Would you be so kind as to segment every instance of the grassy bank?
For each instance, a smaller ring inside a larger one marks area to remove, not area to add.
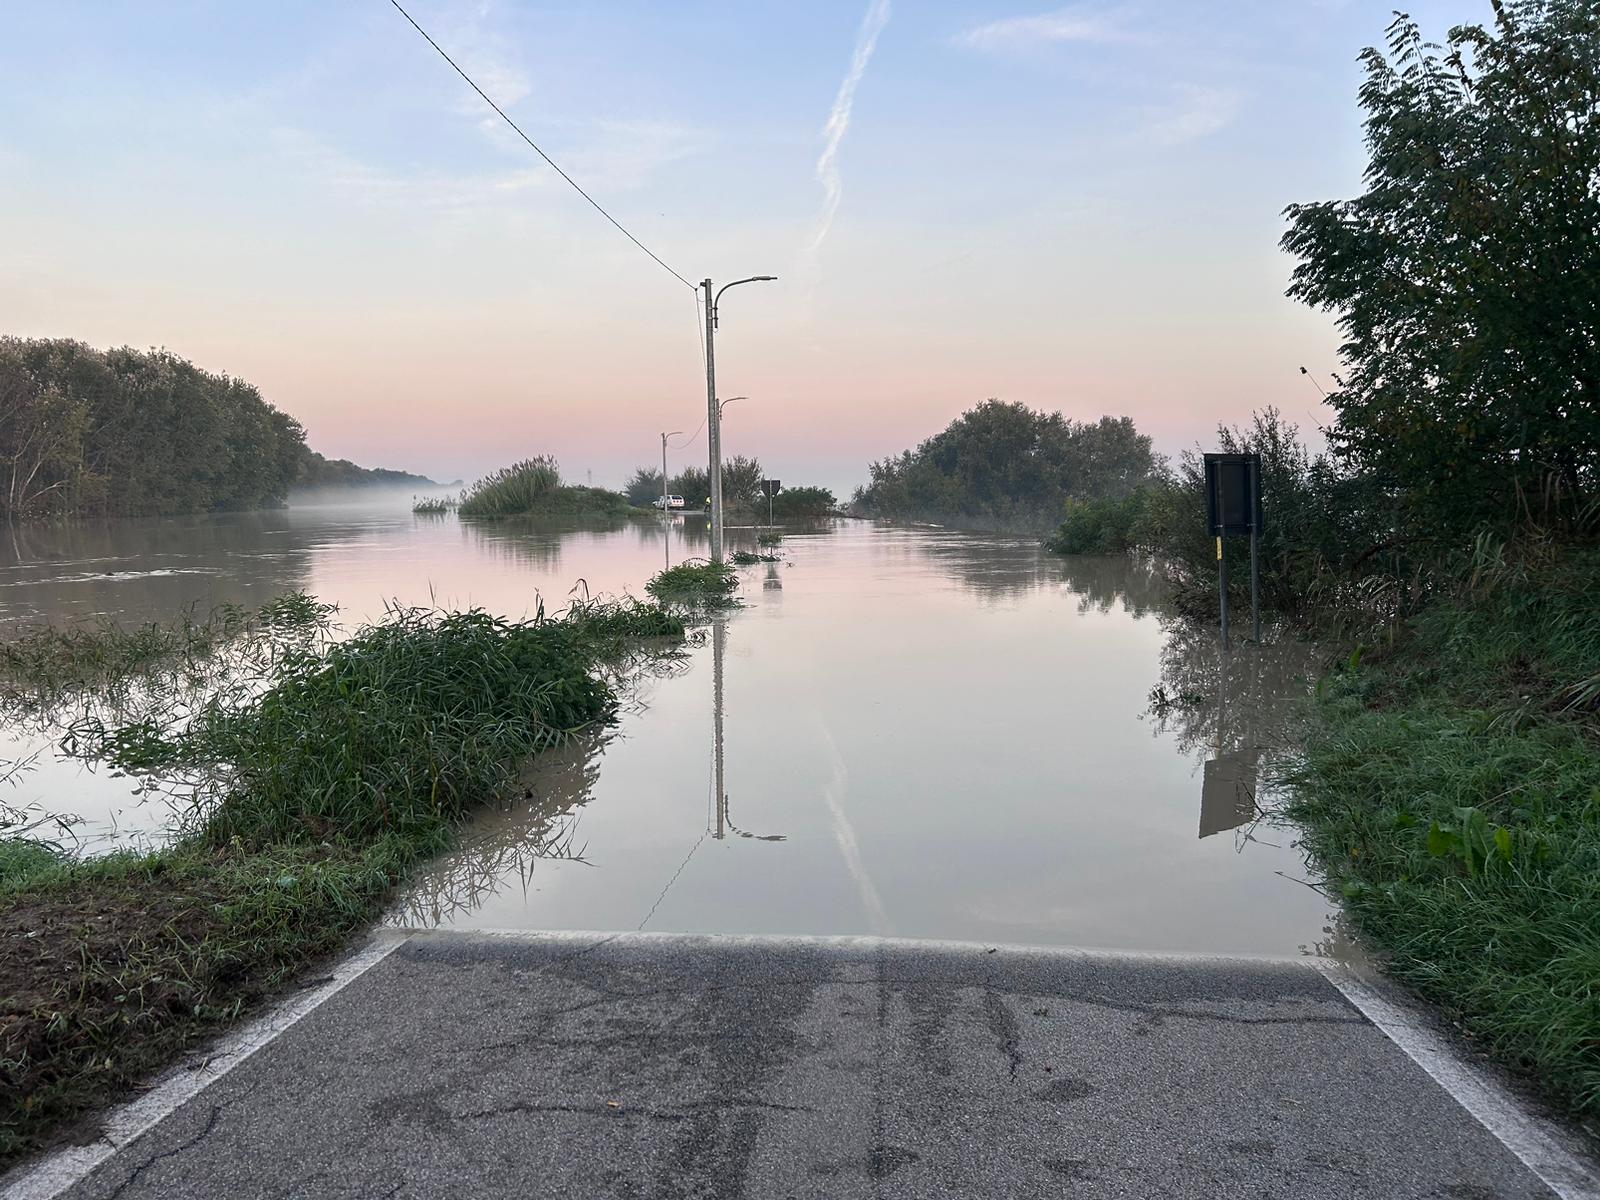
[[[1367,940],[1384,956],[1388,972],[1436,1003],[1506,1063],[1532,1072],[1553,1100],[1592,1123],[1600,1118],[1600,607],[1594,596],[1600,556],[1592,550],[1535,553],[1513,562],[1484,542],[1475,561],[1406,625],[1392,649],[1359,652],[1321,685],[1290,815],[1305,825],[1310,848]]]
[[[39,844],[0,841],[0,1165],[47,1140],[73,1118],[119,1093],[232,1020],[370,923],[405,873],[449,845],[463,816],[507,787],[517,763],[588,725],[609,720],[617,701],[608,676],[645,638],[682,637],[683,622],[653,605],[627,603],[581,605],[562,618],[508,624],[479,612],[446,614],[403,610],[337,644],[294,648],[274,658],[265,690],[240,707],[210,706],[180,728],[153,719],[85,732],[86,753],[134,774],[176,772],[194,781],[193,815],[172,844],[159,852],[74,861]]]

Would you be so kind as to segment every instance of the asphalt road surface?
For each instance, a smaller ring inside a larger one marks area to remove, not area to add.
[[[1593,1195],[1579,1165],[1554,1191],[1320,972],[1305,963],[1150,958],[884,941],[425,934],[392,939],[355,975],[218,1077],[214,1064],[191,1063],[166,1089],[184,1101],[111,1147],[89,1146],[8,1181],[15,1195],[164,1200],[182,1197],[718,1197],[1070,1197],[1521,1198]]]

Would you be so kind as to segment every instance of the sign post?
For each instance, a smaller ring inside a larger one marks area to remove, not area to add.
[[[774,479],[763,479],[761,483],[762,489],[768,500],[769,515],[768,526],[773,525],[773,498],[781,489],[781,481]]]
[[[1253,640],[1260,642],[1259,596],[1259,537],[1262,525],[1259,454],[1236,454],[1206,453],[1204,459],[1208,529],[1215,538],[1219,568],[1220,630],[1221,645],[1224,652],[1229,651],[1226,537],[1248,533],[1251,540],[1251,588]]]

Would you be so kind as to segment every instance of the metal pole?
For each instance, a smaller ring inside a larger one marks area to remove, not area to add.
[[[1259,567],[1258,547],[1259,543],[1259,523],[1258,518],[1260,509],[1259,496],[1260,485],[1259,474],[1259,461],[1251,463],[1250,473],[1251,489],[1249,498],[1251,505],[1251,540],[1250,544],[1251,560],[1252,639],[1255,644],[1260,644]]]
[[[662,513],[665,524],[668,514],[667,498],[668,494],[666,448],[668,434],[663,432],[661,436],[662,468]]]
[[[1219,569],[1220,613],[1220,634],[1222,650],[1225,654],[1230,648],[1228,622],[1228,606],[1227,561],[1224,537],[1219,536],[1217,540]]]
[[[708,408],[709,478],[711,514],[710,556],[713,562],[723,562],[723,524],[720,429],[720,407],[716,394],[714,354],[715,304],[712,281],[708,278],[701,285],[705,293],[706,321],[706,356]]]

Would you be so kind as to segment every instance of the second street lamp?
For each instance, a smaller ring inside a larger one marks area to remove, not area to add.
[[[662,514],[665,521],[668,515],[668,485],[666,452],[668,438],[681,435],[682,431],[661,432],[662,476],[661,480],[662,488]]]
[[[723,561],[723,520],[720,419],[722,405],[717,400],[715,377],[714,334],[718,324],[718,304],[721,294],[732,287],[751,282],[776,281],[776,276],[756,276],[734,281],[713,292],[713,282],[708,277],[701,285],[705,295],[706,317],[706,359],[708,410],[709,476],[711,495],[711,560],[719,563]]]

